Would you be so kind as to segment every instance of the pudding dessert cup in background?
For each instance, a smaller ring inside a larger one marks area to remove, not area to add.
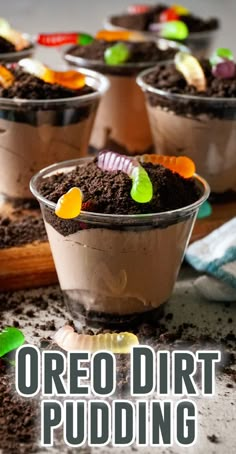
[[[92,158],[85,158],[54,165],[40,171],[31,181],[31,191],[40,203],[41,208],[61,288],[67,298],[68,307],[75,322],[85,319],[91,323],[114,324],[129,323],[143,319],[144,315],[153,314],[171,295],[184,254],[187,247],[199,208],[209,195],[209,188],[206,182],[196,174],[190,188],[195,188],[194,203],[179,209],[158,213],[129,215],[109,214],[94,212],[82,211],[79,217],[65,220],[57,217],[55,213],[56,204],[42,195],[42,189],[45,185],[48,177],[62,172],[65,174],[80,166],[88,165]],[[52,192],[56,180],[53,179],[49,186]]]
[[[160,24],[168,23],[168,19],[163,21],[162,14],[166,14],[168,10],[176,7],[178,8],[178,5],[172,5],[157,4],[155,5],[150,5],[150,9],[146,11],[133,13],[125,12],[122,14],[110,16],[104,21],[104,27],[108,30],[125,30],[141,32],[145,38],[151,40],[160,37],[155,31],[150,31],[151,24]],[[190,48],[194,55],[198,57],[208,57],[215,46],[215,42],[219,32],[220,24],[218,18],[203,18],[195,16],[190,10],[187,14],[180,15],[175,11],[176,18],[174,20],[183,21],[187,26],[189,31],[189,35],[183,43]]]
[[[158,154],[174,155],[179,156],[184,155],[188,156],[195,162],[197,171],[201,175],[208,181],[213,193],[223,193],[231,190],[236,191],[236,155],[235,151],[236,135],[236,98],[225,98],[204,96],[204,93],[195,95],[172,93],[168,90],[156,88],[146,81],[152,73],[152,69],[141,73],[138,77],[137,81],[140,87],[144,91],[156,152]]]
[[[195,33],[190,33],[187,39],[182,44],[186,46],[191,50],[193,54],[199,58],[206,57],[210,56],[215,47],[215,44],[219,34],[219,30],[217,28],[216,30],[212,30],[199,32]],[[112,17],[108,17],[104,24],[104,28],[108,30],[121,30],[126,31],[131,30],[126,28],[117,26],[112,23]],[[159,38],[155,32],[141,31],[145,39],[152,41]],[[133,31],[139,31],[138,29]]]
[[[99,101],[108,88],[109,84],[106,78],[95,72],[83,69],[79,71],[86,76],[86,85],[92,88],[90,93],[65,98],[51,99],[23,99],[16,97],[12,98],[0,97],[0,193],[7,199],[11,201],[19,201],[23,199],[32,199],[32,195],[29,189],[29,182],[32,176],[43,167],[67,159],[72,159],[86,155],[91,131]]]
[[[153,61],[133,62],[128,62],[121,65],[109,65],[102,61],[82,58],[67,51],[65,54],[65,59],[69,64],[92,69],[98,71],[108,77],[110,84],[110,88],[101,101],[91,137],[90,144],[94,150],[100,150],[106,148],[110,148],[115,151],[131,155],[147,153],[152,151],[153,146],[153,142],[143,94],[136,82],[136,78],[139,72],[156,64],[157,60]],[[176,49],[186,50],[186,48],[175,43],[164,40],[158,40],[157,47],[164,51],[168,49],[172,60]],[[110,43],[111,47],[114,44]]]
[[[23,34],[23,37],[29,42],[29,46],[19,51],[10,51],[2,52],[1,49],[1,45],[0,48],[0,64],[16,63],[17,62],[24,58],[29,58],[33,56],[35,52],[35,46],[36,48],[35,41],[27,34]],[[0,39],[1,41],[1,36]]]

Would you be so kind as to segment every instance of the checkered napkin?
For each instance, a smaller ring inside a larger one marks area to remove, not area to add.
[[[207,274],[197,279],[194,284],[200,293],[206,298],[210,300],[221,301],[236,301],[236,217],[231,220],[201,240],[194,243],[187,248],[186,258],[187,262],[197,270]]]

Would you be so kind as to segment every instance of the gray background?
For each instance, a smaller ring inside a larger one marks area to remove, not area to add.
[[[155,0],[49,0],[0,0],[1,11],[0,15],[8,19],[14,27],[28,32],[32,34],[39,32],[76,30],[93,32],[100,28],[105,17],[111,13],[118,13],[127,8],[127,5],[134,3],[155,3]],[[222,27],[217,42],[217,47],[230,47],[236,53],[236,40],[234,39],[236,11],[236,0],[178,0],[174,1],[163,0],[162,2],[167,4],[178,3],[185,5],[192,11],[198,14],[206,16],[216,16],[222,19]],[[38,56],[42,58],[47,63],[58,65],[60,61],[58,51],[46,50],[39,49]]]

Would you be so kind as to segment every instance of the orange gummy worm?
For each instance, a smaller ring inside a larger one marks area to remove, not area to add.
[[[178,157],[172,156],[161,155],[151,154],[148,154],[144,155],[140,158],[141,162],[150,162],[154,164],[160,164],[174,172],[178,173],[180,175],[185,178],[191,178],[194,174],[196,170],[195,164],[194,163],[190,158],[183,156]]]
[[[13,74],[6,68],[4,66],[0,65],[0,85],[6,88],[10,87],[13,83],[15,78]]]
[[[46,82],[56,84],[54,83],[61,85],[70,89],[79,89],[84,87],[85,83],[85,76],[77,71],[73,70],[70,70],[62,72],[58,71],[54,71],[48,68],[46,68],[42,78]]]
[[[100,40],[109,41],[137,41],[141,41],[145,40],[145,39],[142,33],[137,32],[133,31],[113,30],[99,30],[96,35],[96,39]]]

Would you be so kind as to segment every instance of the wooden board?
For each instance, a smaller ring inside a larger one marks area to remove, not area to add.
[[[38,287],[57,283],[57,278],[55,269],[49,245],[48,243],[37,243],[23,246],[0,250],[0,291],[14,290],[18,289]],[[192,235],[191,242],[198,240],[205,236],[236,215],[236,201],[231,203],[214,205],[212,215],[208,218],[197,221]]]
[[[33,244],[29,244],[22,246],[5,249],[0,249],[0,292],[2,291],[15,290],[27,288],[31,288],[53,284],[58,282],[53,260],[48,242],[34,242]],[[37,217],[41,216],[40,209],[30,210],[22,207],[16,208],[9,203],[6,203],[1,197],[0,202],[0,217],[8,217],[17,221],[28,215]]]
[[[32,245],[26,245],[22,247],[14,247],[7,249],[0,250],[0,291],[13,290],[17,289],[30,288],[53,284],[57,282],[57,277],[51,253],[50,248],[48,243],[36,243]]]

